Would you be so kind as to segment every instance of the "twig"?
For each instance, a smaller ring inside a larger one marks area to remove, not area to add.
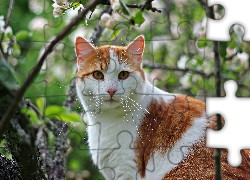
[[[4,29],[5,30],[8,26],[9,26],[12,14],[14,5],[14,0],[11,0],[10,2],[9,9],[5,24]],[[0,43],[0,49],[2,53],[5,60],[7,60],[8,50],[7,53],[4,53],[3,48],[2,50],[2,46]],[[4,31],[3,31],[1,35],[0,42],[1,43],[2,43],[4,35],[5,34]]]
[[[206,6],[207,6],[207,3],[202,0],[197,0],[201,5]]]
[[[199,74],[205,77],[207,77],[208,75],[207,75],[202,71],[198,71],[194,69],[184,68],[186,69],[180,69],[176,67],[170,67],[168,66],[155,63],[153,64],[143,64],[143,67],[155,68],[157,69],[172,70],[176,71],[189,72]],[[211,75],[209,74],[209,78]]]
[[[35,113],[43,119],[45,119],[45,115],[44,114],[43,115],[41,111],[40,113],[40,110],[33,104],[32,103],[28,98],[27,100],[26,98],[25,103],[27,106],[35,111]]]
[[[129,8],[133,8],[142,9],[143,8],[142,12],[145,8],[146,9],[149,10],[147,11],[151,10],[152,12],[156,12],[161,13],[161,10],[158,9],[151,6],[152,7],[148,7],[146,8],[145,7],[144,8],[145,4],[137,5],[126,4],[127,7]]]
[[[36,66],[34,67],[29,76],[25,81],[23,85],[17,93],[17,94],[13,101],[9,107],[4,115],[0,124],[0,138],[1,140],[4,133],[8,128],[9,124],[9,122],[15,111],[25,92],[35,79],[39,73],[44,61],[45,61],[46,57],[53,51],[54,46],[68,34],[72,29],[74,27],[79,23],[81,22],[81,21],[91,9],[98,5],[99,1],[95,0],[88,6],[62,30],[51,42],[44,52],[43,54],[40,58]]]
[[[215,56],[215,79],[216,93],[216,97],[221,97],[221,67],[219,55],[219,49],[218,51],[219,44],[216,40],[215,42],[214,40],[213,45],[214,43],[213,48]],[[216,148],[214,151],[215,165],[215,179],[217,180],[221,180],[221,150],[220,148]],[[220,114],[216,114],[217,120],[217,130],[220,130],[222,127],[221,117]]]
[[[215,60],[214,66],[215,64],[215,79],[216,93],[216,97],[221,97],[221,65],[219,51],[219,42],[215,41],[213,43],[213,48]],[[214,165],[215,171],[215,179],[217,180],[221,180],[221,150],[220,148],[216,148],[214,151],[215,167]],[[216,114],[217,120],[217,130],[220,130],[222,127],[221,117],[220,114]],[[212,7],[208,7],[210,8],[207,8],[208,17],[212,19],[214,19],[214,12]]]

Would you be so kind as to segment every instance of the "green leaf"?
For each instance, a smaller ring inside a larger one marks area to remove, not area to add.
[[[142,12],[140,11],[138,11],[135,16],[134,20],[135,24],[138,24],[140,26],[145,20],[143,16],[142,17]]]
[[[130,12],[127,6],[120,0],[121,8],[121,9],[124,14],[129,16],[130,14]]]
[[[121,30],[121,28],[116,28],[118,29],[115,29],[108,39],[111,40],[112,40],[112,39],[117,37]]]
[[[18,86],[15,76],[14,71],[9,64],[5,61],[0,61],[0,82],[4,84],[7,88],[12,89],[17,89],[18,87]]]
[[[13,45],[12,50],[12,55],[15,57],[19,57],[21,53],[21,50],[18,44],[17,43]]]
[[[60,106],[54,105],[49,105],[51,106],[47,106],[47,109],[46,107],[44,115],[48,117],[51,118],[49,119],[54,118],[58,120],[61,120],[65,122],[82,122],[82,121],[77,113],[71,112],[70,113],[68,108],[64,108]]]
[[[225,58],[227,54],[226,49],[228,44],[226,43],[228,42],[220,42],[219,45],[219,52],[220,56],[224,58],[224,56]]]
[[[23,108],[22,111],[22,113],[30,117],[30,121],[34,123],[37,123],[38,122],[38,118],[36,112],[32,110],[27,108]]]
[[[21,30],[17,32],[16,35],[16,40],[17,42],[20,41],[26,40],[30,38],[32,35],[32,33],[28,31],[24,30]]]
[[[87,27],[88,27],[88,23],[86,19],[81,21],[84,26]]]
[[[69,122],[82,122],[82,121],[77,113],[72,112],[72,113],[67,114],[61,113],[63,114],[58,114],[58,116],[55,116],[56,119],[61,120],[68,123]]]
[[[37,107],[43,115],[44,110],[45,102],[46,99],[43,97],[41,98],[36,99],[36,103]]]
[[[78,6],[79,8],[80,4],[79,2],[74,2],[72,5],[74,11]]]
[[[64,108],[60,106],[54,105],[49,105],[51,106],[47,106],[44,113],[46,117],[47,116],[56,115],[63,113],[69,112],[68,109]]]
[[[206,37],[204,37],[200,40],[199,41],[197,45],[198,45],[198,48],[202,48],[208,45],[208,40],[207,42]]]

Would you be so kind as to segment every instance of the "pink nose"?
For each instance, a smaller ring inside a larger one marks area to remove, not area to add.
[[[109,89],[106,91],[110,94],[111,98],[112,98],[114,94],[117,90],[115,89]]]

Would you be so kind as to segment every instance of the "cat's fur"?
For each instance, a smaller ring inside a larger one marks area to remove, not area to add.
[[[145,179],[151,180],[170,179],[214,179],[214,168],[213,149],[205,148],[205,133],[207,127],[215,129],[216,125],[216,116],[208,118],[205,115],[205,104],[202,102],[190,97],[165,92],[152,85],[145,77],[142,67],[142,56],[144,48],[144,36],[138,36],[135,40],[126,47],[108,46],[94,47],[81,37],[78,37],[76,41],[76,52],[78,60],[78,71],[76,75],[76,84],[77,92],[88,118],[88,139],[90,152],[92,156],[93,161],[98,167],[106,179],[117,179],[122,180]],[[227,162],[227,153],[224,149],[222,152],[222,175],[223,179],[250,179],[250,170],[249,151],[242,151],[243,161],[241,165],[237,168],[231,167]],[[129,72],[127,79],[121,79],[119,73],[123,71]],[[97,76],[92,73],[96,71],[103,72],[103,76],[98,72]]]

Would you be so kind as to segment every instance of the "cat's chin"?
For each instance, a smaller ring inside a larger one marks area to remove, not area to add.
[[[103,107],[106,108],[110,108],[108,109],[113,108],[114,108],[122,104],[120,102],[119,100],[111,99],[107,99],[109,100],[104,100],[102,103]]]

